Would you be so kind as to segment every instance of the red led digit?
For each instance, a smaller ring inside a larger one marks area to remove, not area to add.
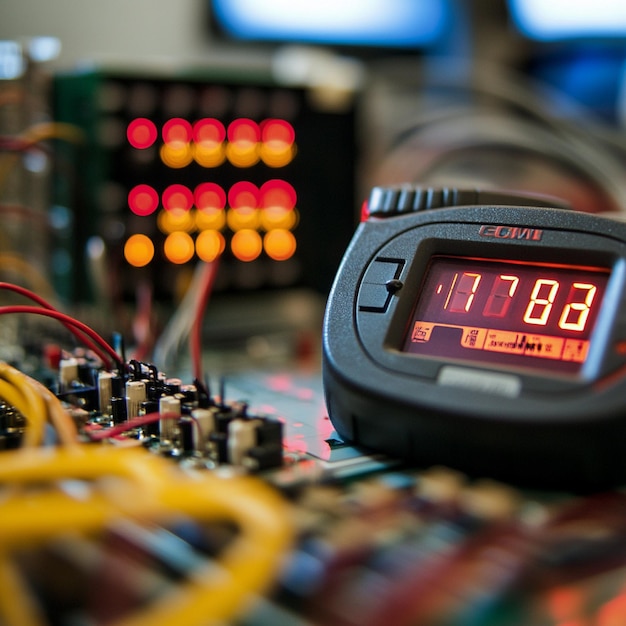
[[[464,272],[461,276],[456,287],[453,285],[451,289],[451,296],[444,306],[444,309],[447,305],[450,312],[468,312],[474,299],[477,290],[482,276],[476,273]],[[457,273],[455,276],[455,282],[458,275]]]
[[[510,304],[519,283],[519,276],[500,274],[495,280],[483,311],[483,315],[487,317],[504,317],[509,309]]]
[[[527,307],[523,317],[523,321],[529,324],[538,325],[546,325],[555,299],[559,288],[559,282],[555,280],[538,278],[536,281]]]
[[[597,289],[595,285],[588,283],[581,283],[577,282],[572,285],[568,297],[568,301],[564,308],[558,324],[560,328],[566,330],[583,331],[585,327]],[[577,301],[570,301],[577,296],[576,292],[583,292],[579,295],[585,294],[583,302]]]

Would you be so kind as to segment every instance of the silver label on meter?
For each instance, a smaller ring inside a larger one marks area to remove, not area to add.
[[[464,388],[506,397],[515,397],[519,396],[522,386],[521,379],[515,375],[481,371],[457,366],[447,365],[440,369],[437,379],[438,385]]]

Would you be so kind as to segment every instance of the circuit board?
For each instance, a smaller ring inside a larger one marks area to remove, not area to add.
[[[254,370],[202,382],[170,378],[152,364],[131,360],[109,371],[84,351],[61,358],[48,382],[55,400],[44,394],[50,413],[59,402],[74,428],[59,425],[58,417],[38,426],[27,405],[3,404],[0,478],[3,484],[3,513],[0,523],[3,548],[2,624],[204,624],[216,622],[246,625],[496,625],[618,624],[626,612],[626,496],[621,492],[587,495],[531,493],[485,479],[471,479],[447,468],[407,468],[393,460],[348,446],[335,434],[325,411],[319,373],[308,370]],[[5,365],[2,380],[29,396],[21,374]],[[43,441],[29,441],[38,429]]]

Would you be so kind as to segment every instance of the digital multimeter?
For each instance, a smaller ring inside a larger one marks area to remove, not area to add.
[[[443,464],[476,476],[486,476],[534,487],[583,491],[626,483],[626,225],[617,220],[568,210],[528,197],[468,190],[430,189],[406,186],[373,189],[367,204],[367,218],[359,225],[342,261],[328,299],[323,330],[323,380],[328,413],[339,435],[352,443],[424,466]]]

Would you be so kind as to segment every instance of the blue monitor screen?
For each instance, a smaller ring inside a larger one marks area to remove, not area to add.
[[[230,37],[245,41],[293,42],[305,43],[370,47],[415,48],[433,44],[445,31],[450,10],[447,0],[335,0],[213,0],[212,5],[214,21]]]
[[[622,0],[508,0],[511,17],[518,30],[529,38],[541,41],[557,41],[573,39],[626,38],[626,3]]]

